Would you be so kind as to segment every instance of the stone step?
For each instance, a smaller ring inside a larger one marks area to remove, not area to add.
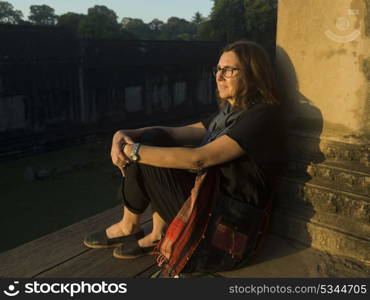
[[[300,134],[296,132],[293,135],[291,132],[287,138],[286,145],[289,158],[298,161],[303,161],[315,163],[321,163],[325,161],[342,162],[355,162],[367,167],[370,167],[370,144],[366,143],[360,143],[356,141],[357,143],[350,144],[351,141],[346,142],[338,141],[324,137],[318,137]]]
[[[219,272],[218,275],[231,278],[311,278],[339,277],[356,278],[367,278],[370,274],[360,263],[353,261],[349,262],[348,258],[330,255],[329,253],[321,251],[305,246],[290,239],[282,238],[281,235],[273,234],[269,234],[266,238],[265,242],[260,252],[247,266],[240,269],[224,272]]]
[[[297,214],[284,210],[274,209],[271,225],[271,231],[276,234],[314,248],[318,250],[326,252],[332,255],[337,255],[347,259],[349,261],[356,262],[358,268],[364,270],[370,275],[370,247],[369,232],[366,238],[357,235],[363,235],[368,228],[357,230],[353,232],[344,231],[342,227],[331,225],[327,219],[324,223],[325,217],[323,214],[316,217],[304,218],[301,214]],[[350,226],[355,228],[355,222]],[[338,218],[338,223],[341,221]]]
[[[337,161],[358,162],[362,163],[365,166],[370,166],[370,144],[352,144],[336,141],[322,139],[320,143],[320,150],[324,153],[327,160]]]
[[[357,193],[361,193],[366,195],[370,195],[370,168],[353,163],[345,162],[332,162],[328,161],[323,163],[310,165],[307,171],[313,178],[319,178],[322,183],[328,182],[332,182],[339,186],[343,187],[347,190]]]
[[[292,215],[298,218],[300,218],[306,222],[313,222],[320,225],[351,236],[370,241],[370,224],[362,222],[353,218],[350,218],[331,213],[314,211],[309,209],[294,207],[292,208],[280,205],[274,205],[274,211],[279,211],[288,215]]]
[[[327,183],[323,184],[321,180],[313,179],[307,183],[298,179],[288,178],[279,178],[279,187],[276,193],[276,197],[275,202],[276,206],[289,210],[304,210],[311,213],[320,212],[333,214],[345,218],[355,220],[362,223],[369,224],[370,222],[370,198],[366,195],[343,190],[338,188],[338,186],[332,183],[330,184]]]
[[[304,181],[318,181],[322,184],[326,185],[335,184],[338,188],[343,190],[366,195],[370,195],[370,168],[355,162],[340,162],[326,161],[322,163],[312,164],[307,164],[306,162],[296,161],[289,161],[284,177],[299,178]]]

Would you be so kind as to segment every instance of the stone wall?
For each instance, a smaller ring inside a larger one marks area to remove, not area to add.
[[[288,86],[293,97],[297,91],[312,102],[312,104],[320,110],[324,121],[323,126],[323,135],[332,136],[345,141],[350,137],[361,138],[370,136],[370,79],[369,75],[370,45],[370,36],[368,31],[369,15],[369,1],[363,0],[343,0],[332,3],[327,1],[313,0],[302,1],[286,0],[279,1],[277,43],[278,47],[277,56],[280,66],[293,64],[296,80],[295,85]]]
[[[108,132],[133,124],[147,123],[186,118],[215,109],[214,93],[215,87],[211,69],[217,62],[219,50],[223,45],[217,42],[145,41],[126,41],[80,40],[67,30],[59,27],[15,26],[1,26],[0,31],[0,131],[0,152],[15,152],[11,145],[29,139],[34,144],[45,141],[50,138],[46,134],[70,136],[103,129]]]
[[[285,105],[288,133],[287,150],[289,154],[289,161],[287,171],[280,179],[280,188],[277,194],[273,225],[274,232],[305,245],[319,249],[338,259],[339,263],[335,268],[340,269],[343,276],[361,276],[370,274],[370,143],[370,79],[369,75],[370,41],[369,28],[370,0],[348,0],[334,1],[312,0],[303,1],[287,0],[280,0],[278,10],[278,24],[276,58],[276,64],[281,90]],[[332,262],[327,264],[334,268]]]

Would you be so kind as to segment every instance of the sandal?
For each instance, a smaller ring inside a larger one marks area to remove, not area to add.
[[[124,236],[122,236],[114,238],[109,238],[107,237],[105,229],[100,231],[89,234],[84,238],[84,243],[86,247],[97,249],[102,248],[106,248],[117,247],[121,245],[128,240],[132,238],[136,240],[140,239],[144,236],[144,232],[142,230],[136,233]]]
[[[138,239],[137,239],[132,236],[128,238],[127,238],[124,244],[114,249],[113,254],[114,258],[125,259],[131,259],[147,255],[151,255],[153,250],[154,250],[155,246],[144,247],[140,247],[138,243]]]

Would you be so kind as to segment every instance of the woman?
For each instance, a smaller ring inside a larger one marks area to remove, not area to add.
[[[227,210],[231,213],[220,221],[224,224],[247,218],[251,221],[256,216],[253,209],[264,209],[270,196],[275,161],[279,139],[277,109],[279,103],[276,91],[274,75],[267,54],[258,44],[248,41],[239,41],[226,46],[222,51],[215,72],[220,111],[201,122],[181,127],[154,127],[117,131],[113,138],[111,153],[113,164],[120,168],[125,175],[124,192],[124,212],[121,221],[109,227],[104,231],[91,234],[85,238],[85,245],[92,248],[115,247],[113,254],[116,258],[132,258],[151,253],[168,225],[175,227],[174,220],[191,194],[198,195],[194,182],[209,170],[213,170],[211,174],[216,174],[207,184],[212,186],[213,198],[223,195],[230,200],[217,200],[213,206],[208,206],[208,212]],[[215,261],[221,259],[223,245],[218,247],[219,255],[210,260],[203,256],[212,257],[204,243],[200,244],[187,265],[177,269],[191,271],[217,269]],[[153,209],[153,228],[151,233],[145,236],[140,229],[140,216],[150,203]],[[240,266],[243,261],[245,248],[241,252],[236,250],[236,256],[240,256],[238,262],[226,262],[220,269],[228,269]],[[248,203],[248,211],[243,215],[239,216],[243,208],[234,209],[239,203]],[[224,240],[216,235],[207,242],[217,244],[218,240]],[[204,230],[209,230],[216,221],[210,218],[210,226],[205,225]],[[240,234],[241,244],[247,240]],[[198,231],[193,225],[193,233]]]

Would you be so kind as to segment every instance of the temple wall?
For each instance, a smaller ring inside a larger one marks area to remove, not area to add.
[[[285,120],[288,129],[287,140],[288,165],[276,197],[272,231],[306,246],[315,248],[329,255],[329,259],[323,260],[321,267],[326,269],[329,274],[339,274],[352,277],[370,274],[369,240],[370,232],[370,81],[370,0],[307,0],[303,1],[291,0],[279,0],[278,15],[276,61],[280,91],[286,108]]]
[[[296,91],[321,111],[323,119],[323,135],[344,139],[349,136],[358,138],[369,137],[370,129],[370,34],[369,26],[370,20],[370,0],[342,0],[338,1],[322,0],[308,0],[304,1],[286,0],[280,0],[278,9],[277,58],[281,70],[291,64],[297,80],[291,79],[291,84],[287,88],[292,97],[296,96]]]

